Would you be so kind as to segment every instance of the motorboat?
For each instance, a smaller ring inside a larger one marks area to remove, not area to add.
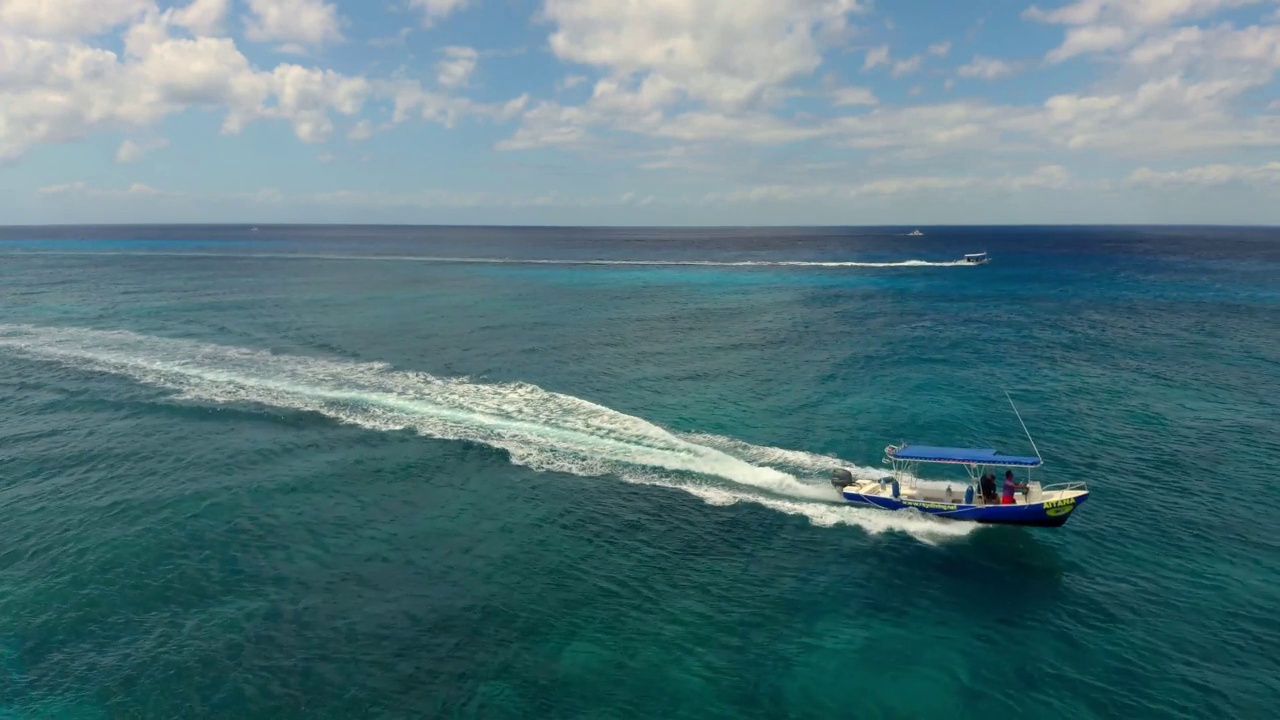
[[[986,252],[977,253],[967,254],[963,256],[963,262],[967,264],[985,264],[989,262],[990,258]]]
[[[1044,527],[1061,527],[1089,498],[1089,490],[1085,482],[1071,482],[1045,485],[1031,477],[1031,470],[1043,466],[1037,449],[1035,456],[1005,455],[992,448],[947,447],[904,443],[886,446],[884,461],[894,469],[886,477],[857,479],[847,467],[832,470],[831,482],[846,502],[893,511],[911,510],[952,520],[982,523]],[[919,465],[960,465],[966,470],[967,479],[943,480],[921,478],[917,473]],[[1004,481],[1009,488],[1002,487],[993,473],[984,492],[983,484],[990,468],[1007,468]],[[1026,480],[1019,483],[1013,475],[1018,470],[1026,470]]]
[[[906,235],[911,236],[922,236],[923,234],[920,230],[916,229]]]

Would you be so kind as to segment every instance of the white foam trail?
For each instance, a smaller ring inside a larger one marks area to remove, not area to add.
[[[937,262],[916,259],[884,262],[833,261],[726,261],[692,260],[607,260],[537,259],[392,255],[365,255],[306,253],[248,253],[141,251],[8,251],[0,255],[136,256],[258,259],[288,259],[346,261],[379,261],[470,264],[581,266],[730,267],[894,268],[899,267],[968,267],[977,265],[962,260]]]
[[[749,501],[786,513],[802,515],[817,525],[853,524],[870,532],[903,531],[925,541],[967,535],[974,527],[907,513],[893,513],[844,505],[825,479],[830,468],[838,464],[872,477],[883,473],[810,453],[758,446],[719,436],[673,433],[644,420],[578,398],[523,383],[481,383],[393,369],[382,363],[353,363],[141,335],[131,332],[0,324],[0,349],[29,357],[57,361],[77,368],[112,373],[177,392],[181,398],[198,402],[227,403],[242,402],[318,413],[336,420],[375,430],[411,430],[428,437],[476,442],[507,450],[512,462],[539,470],[560,471],[585,476],[616,476],[631,482],[678,488],[715,505]]]

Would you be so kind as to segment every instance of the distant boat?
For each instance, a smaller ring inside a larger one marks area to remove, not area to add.
[[[989,263],[990,259],[986,252],[963,255],[963,261],[967,264],[984,264]]]
[[[922,232],[917,229],[916,229],[906,235],[911,236],[922,236],[923,234]]]

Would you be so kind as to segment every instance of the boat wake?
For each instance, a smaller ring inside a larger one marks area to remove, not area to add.
[[[524,383],[485,383],[395,369],[383,363],[354,363],[156,337],[129,332],[0,324],[0,351],[126,377],[141,383],[173,391],[178,399],[200,403],[242,403],[317,413],[340,422],[380,431],[410,430],[426,437],[474,442],[505,450],[513,463],[542,471],[559,471],[587,477],[617,477],[629,482],[679,489],[716,506],[748,501],[785,513],[804,516],[818,526],[851,525],[872,533],[900,530],[928,543],[973,532],[972,524],[950,523],[907,512],[893,513],[844,505],[825,477],[836,463],[867,477],[883,476],[883,471],[804,452],[756,445],[720,436],[674,432],[586,400]]]
[[[248,259],[281,259],[335,261],[410,262],[448,264],[586,266],[713,267],[740,267],[857,268],[964,267],[973,265],[962,261],[932,261],[916,259],[878,262],[846,261],[765,261],[663,260],[561,259],[537,259],[400,255],[366,255],[311,253],[240,253],[187,251],[181,252],[147,251],[72,251],[35,250],[6,252],[5,255],[41,255],[175,257]]]

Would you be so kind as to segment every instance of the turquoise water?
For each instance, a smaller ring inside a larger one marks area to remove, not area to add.
[[[0,449],[0,717],[542,718],[1274,717],[1280,714],[1280,555],[1274,466],[1280,442],[1280,230],[1223,228],[924,228],[925,237],[904,237],[909,228],[640,230],[303,227],[0,228]],[[1093,499],[1058,530],[981,527],[840,505],[826,480],[835,463],[879,475],[886,443],[980,444],[1023,455],[1032,450],[1002,392],[1011,392],[1045,460],[1044,482],[1089,481]],[[981,249],[994,256],[988,267],[955,267],[954,258]]]

